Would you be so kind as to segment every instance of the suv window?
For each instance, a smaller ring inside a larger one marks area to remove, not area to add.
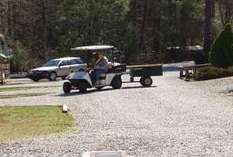
[[[83,61],[80,59],[75,59],[71,60],[71,62],[72,66],[74,64],[83,64]]]
[[[60,66],[65,66],[69,65],[69,61],[67,60],[63,61],[60,63]]]

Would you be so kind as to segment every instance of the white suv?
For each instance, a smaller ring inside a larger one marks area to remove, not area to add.
[[[38,80],[46,78],[52,81],[55,81],[57,77],[62,77],[60,78],[65,79],[71,72],[78,71],[85,71],[87,67],[87,65],[81,58],[77,57],[64,57],[66,58],[62,58],[54,59],[49,61],[41,67],[33,69],[28,73],[28,77],[33,80],[36,81],[40,81]]]

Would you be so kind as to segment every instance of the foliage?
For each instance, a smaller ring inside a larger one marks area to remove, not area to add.
[[[162,31],[163,47],[172,46],[180,46],[193,45],[197,45],[201,43],[202,34],[196,32],[202,32],[203,9],[203,5],[201,1],[200,1],[181,0],[183,1],[162,1],[163,6],[162,13],[162,28],[161,26]]]
[[[228,23],[232,23],[233,21],[233,1],[231,0],[219,0],[217,1],[219,8],[219,13],[221,21],[222,24],[225,25]]]
[[[214,65],[220,67],[225,67],[232,66],[233,64],[233,34],[232,29],[230,24],[229,23],[221,33],[214,43],[211,50],[210,55],[210,62]]]
[[[214,79],[226,77],[233,76],[233,66],[230,67],[226,69],[225,68],[211,67],[205,67],[198,69],[195,75],[194,74],[194,79],[199,81],[201,80],[205,80]]]
[[[24,70],[26,68],[27,62],[27,57],[28,55],[25,49],[19,41],[17,43],[16,41],[16,46],[14,50],[14,54],[12,59],[11,61],[12,65],[11,65],[13,69],[16,69],[18,71]]]
[[[60,52],[68,52],[71,47],[93,44],[110,44],[115,45],[122,49],[127,49],[130,32],[129,27],[130,27],[126,21],[128,10],[129,12],[128,4],[128,0],[104,0],[100,1],[90,0],[85,0],[73,1],[69,0],[67,1],[59,1],[57,8],[57,15],[58,17],[54,24],[55,32],[57,39],[57,47]]]
[[[17,41],[13,50],[13,56],[11,60],[11,69],[13,69],[13,71],[11,72],[18,71],[25,71],[29,70],[32,66],[36,64],[37,60],[38,59],[32,58],[30,58],[30,56],[26,48],[18,41]]]
[[[73,123],[73,119],[70,115],[64,114],[62,112],[59,106],[40,106],[38,107],[0,107],[0,124],[1,122],[0,130],[1,128],[0,137],[0,142],[4,142],[4,141],[33,136],[38,136],[51,134],[56,133],[60,133],[65,131],[71,127],[72,127]]]
[[[27,59],[36,66],[38,62],[42,63],[51,58],[58,57],[76,55],[70,52],[70,48],[76,46],[94,44],[112,44],[124,51],[129,62],[141,61],[146,62],[142,56],[153,57],[151,61],[160,62],[163,55],[166,62],[167,57],[165,52],[167,47],[197,45],[203,45],[203,37],[211,39],[210,43],[222,26],[220,21],[232,21],[232,10],[233,5],[232,0],[218,0],[215,7],[217,16],[214,16],[214,7],[208,7],[211,12],[208,17],[208,21],[213,22],[203,34],[204,19],[205,1],[197,0],[181,0],[177,1],[171,0],[112,0],[50,0],[32,1],[24,0],[10,1],[4,0],[0,2],[0,24],[0,32],[4,33],[6,37],[15,43],[20,40],[21,47],[27,54]],[[13,66],[16,71],[24,69],[17,66]],[[35,58],[40,62],[34,61]]]

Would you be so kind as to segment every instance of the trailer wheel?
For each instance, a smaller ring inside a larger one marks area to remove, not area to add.
[[[112,82],[111,85],[114,89],[120,89],[122,86],[122,82],[121,77],[115,77]]]
[[[38,77],[34,77],[30,79],[34,81],[34,82],[38,82],[40,79]]]
[[[151,77],[143,77],[140,79],[140,83],[145,87],[150,87],[153,83],[153,81]]]
[[[86,82],[82,81],[78,83],[78,88],[80,93],[86,93],[87,91],[88,86]]]
[[[72,87],[70,82],[65,82],[63,85],[63,90],[65,94],[69,94],[71,91],[71,89]]]

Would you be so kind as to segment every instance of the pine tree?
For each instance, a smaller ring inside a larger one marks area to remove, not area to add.
[[[214,65],[219,67],[223,67],[225,68],[233,65],[233,34],[232,29],[230,24],[228,24],[216,40],[212,47],[210,54],[210,62]]]
[[[137,33],[136,39],[137,37],[138,51],[142,54],[143,54],[149,58],[150,62],[160,62],[159,57],[161,48],[160,41],[161,40],[160,33],[161,10],[161,1],[159,0],[134,0],[130,3],[134,3],[133,7],[134,6],[136,18],[135,17],[136,23],[136,35]]]

